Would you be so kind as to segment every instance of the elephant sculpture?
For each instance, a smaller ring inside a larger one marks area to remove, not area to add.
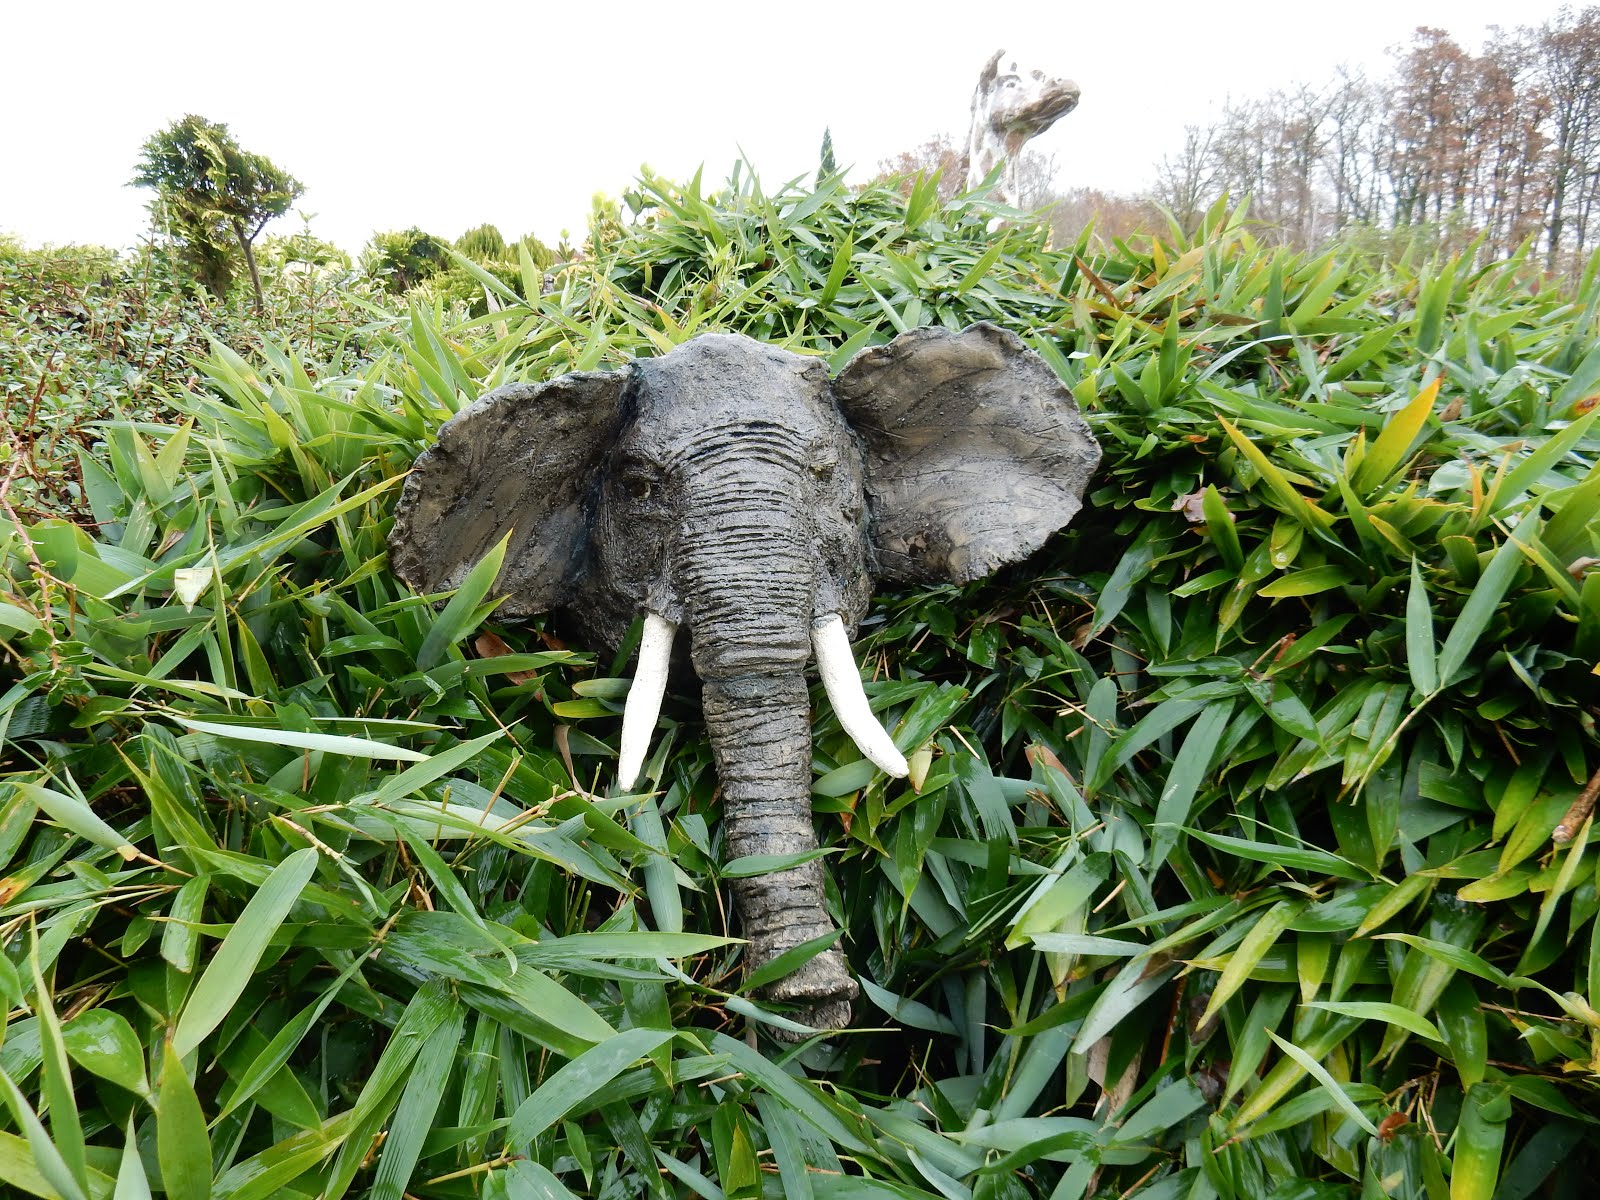
[[[615,649],[642,616],[639,657],[622,722],[619,783],[634,788],[657,720],[676,632],[685,629],[721,787],[727,855],[793,855],[816,847],[810,807],[812,757],[806,667],[813,656],[836,714],[865,757],[893,776],[907,774],[907,761],[870,709],[848,642],[878,581],[896,584],[970,581],[1032,552],[1075,514],[1100,453],[1069,393],[1046,364],[1006,330],[980,323],[959,333],[923,328],[857,354],[834,380],[823,362],[734,334],[707,334],[623,369],[573,373],[542,384],[498,387],[446,423],[405,484],[389,545],[393,571],[423,593],[454,588],[482,555],[510,533],[496,590],[504,618],[561,610],[595,648]],[[833,930],[824,902],[822,867],[813,862],[732,882],[751,967]],[[858,989],[835,946],[765,989],[770,998],[793,1002],[819,1028],[843,1027]]]

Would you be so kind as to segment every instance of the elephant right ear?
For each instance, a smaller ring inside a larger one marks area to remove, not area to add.
[[[590,501],[603,457],[621,425],[621,398],[627,371],[575,372],[540,385],[508,384],[487,394],[441,426],[437,444],[419,456],[400,498],[389,543],[391,570],[420,593],[456,588],[475,563],[510,531],[511,536],[494,592],[507,597],[498,611],[504,617],[523,617],[558,607],[570,599],[585,562]]]
[[[985,322],[954,334],[939,328],[918,329],[856,355],[835,380],[835,398],[865,445],[865,487],[880,578],[891,583],[969,582],[1032,553],[1075,515],[1101,453],[1070,394],[1048,365],[1011,333]]]

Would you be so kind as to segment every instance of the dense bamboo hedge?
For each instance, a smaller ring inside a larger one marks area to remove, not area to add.
[[[494,303],[473,321],[420,301],[391,324],[369,314],[370,355],[281,337],[242,355],[220,340],[157,389],[158,412],[103,425],[79,461],[82,512],[3,524],[3,900],[0,1180],[16,1194],[83,1197],[809,1197],[1472,1198],[1587,1195],[1596,1157],[1600,896],[1580,792],[1600,765],[1593,726],[1600,625],[1599,471],[1600,273],[1542,288],[1527,263],[1381,262],[1339,249],[1311,259],[1257,246],[1243,213],[1214,209],[1199,232],[1090,256],[1021,219],[991,235],[987,201],[791,184],[770,195],[745,171],[716,192],[646,177],[547,296],[480,276]],[[402,474],[441,420],[492,386],[659,353],[704,329],[736,329],[840,362],[903,329],[979,319],[1017,330],[1073,388],[1107,453],[1084,516],[1035,558],[979,585],[880,596],[861,647],[874,705],[922,770],[920,790],[872,771],[816,696],[816,802],[846,952],[866,991],[856,1032],[791,1048],[765,1036],[788,1018],[751,1000],[722,882],[714,774],[693,697],[670,697],[646,794],[609,794],[624,672],[535,627],[497,625],[485,577],[436,607],[387,575],[383,540]]]

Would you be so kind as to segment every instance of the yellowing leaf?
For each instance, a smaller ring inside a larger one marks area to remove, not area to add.
[[[1425,386],[1410,403],[1393,414],[1362,460],[1353,481],[1356,491],[1363,495],[1369,495],[1392,480],[1432,410],[1442,380],[1441,376]]]

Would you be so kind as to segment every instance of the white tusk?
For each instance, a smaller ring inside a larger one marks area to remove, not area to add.
[[[632,791],[643,766],[658,717],[666,685],[672,645],[677,625],[653,613],[645,612],[636,673],[625,703],[618,768],[619,784],[623,791]]]
[[[826,693],[843,728],[867,759],[891,776],[905,777],[909,770],[907,760],[894,744],[890,736],[871,711],[841,618],[836,613],[814,621],[812,625],[812,639],[818,668]]]

